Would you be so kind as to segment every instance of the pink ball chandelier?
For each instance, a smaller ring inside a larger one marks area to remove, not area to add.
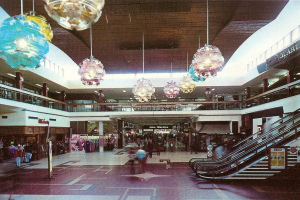
[[[195,75],[204,80],[207,78],[216,76],[218,71],[222,71],[224,62],[224,58],[221,53],[221,52],[217,47],[210,45],[209,44],[209,39],[208,16],[208,0],[207,1],[207,44],[203,47],[198,49],[196,53],[194,55],[192,62],[192,66],[194,70]]]
[[[194,70],[196,75],[200,78],[204,78],[205,79],[207,78],[216,76],[218,71],[220,71],[223,69],[224,59],[220,51],[217,47],[210,45],[205,45],[205,46],[197,50],[197,51],[194,55],[192,62],[192,66]]]
[[[175,82],[171,81],[172,82],[168,82],[168,83],[164,88],[163,90],[166,97],[169,98],[176,98],[178,95],[180,91],[180,89],[176,84]]]
[[[103,77],[106,73],[103,65],[100,61],[96,59],[91,56],[91,58],[89,59],[87,58],[85,59],[79,64],[80,68],[77,73],[81,76],[81,80],[84,85],[99,85],[101,80],[103,80]]]

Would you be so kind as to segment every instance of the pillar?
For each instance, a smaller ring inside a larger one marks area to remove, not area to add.
[[[65,91],[61,91],[61,101],[64,102],[66,101],[66,92]],[[65,104],[62,104],[62,110],[65,111],[66,107],[65,109]]]
[[[48,97],[48,93],[49,87],[48,89],[47,83],[43,83],[42,91],[42,95],[46,97]],[[49,107],[49,103],[48,100],[44,100],[43,103],[44,107]]]
[[[22,73],[20,72],[16,72],[15,83],[15,87],[18,89],[22,90],[22,85],[24,78],[23,80]],[[22,93],[19,93],[17,96],[17,100],[21,102],[23,101],[22,98]]]
[[[247,87],[246,90],[246,97],[248,100],[251,96],[251,87]]]
[[[103,99],[104,95],[102,90],[99,90],[98,94],[99,96],[98,103],[103,103]],[[103,105],[100,106],[100,111],[103,111]]]
[[[123,147],[123,120],[119,119],[116,121],[118,122],[117,125],[118,141],[118,149],[122,149]]]
[[[263,81],[263,93],[268,91],[269,81],[268,83],[268,78],[264,78]]]
[[[210,88],[206,88],[205,95],[206,93],[206,101],[210,101],[210,92],[211,94]],[[207,104],[205,105],[206,109],[207,110],[211,110],[211,106],[212,108],[211,104]]]
[[[105,142],[104,133],[103,126],[103,122],[99,122],[99,152],[104,152],[104,140]]]

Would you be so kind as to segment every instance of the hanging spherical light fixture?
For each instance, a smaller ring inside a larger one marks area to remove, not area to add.
[[[79,64],[80,68],[77,73],[81,76],[81,80],[84,85],[99,85],[101,80],[103,80],[103,77],[106,73],[103,65],[100,61],[93,57],[89,58],[91,59],[87,58],[85,59]]]
[[[199,78],[203,78],[205,79],[207,78],[216,76],[218,71],[220,71],[223,69],[224,59],[220,51],[217,47],[210,45],[205,45],[205,46],[197,50],[192,61],[192,66],[195,72],[198,76]]]
[[[105,0],[49,0],[44,0],[45,4],[45,9],[49,16],[53,19],[60,25],[65,28],[71,30],[78,30],[76,31],[84,30],[90,27],[90,25],[98,21],[101,16],[102,12],[105,2]]]
[[[40,31],[40,26],[35,22],[30,20],[26,20],[26,16],[22,14],[17,16],[11,17],[3,21],[0,27],[0,51],[1,57],[5,59],[7,64],[14,68],[20,68],[22,69],[39,67],[40,63],[44,58],[49,51],[49,46],[46,40],[44,35]]]
[[[84,85],[99,85],[101,80],[103,80],[103,76],[106,74],[103,64],[97,59],[93,57],[92,52],[92,25],[90,28],[90,38],[91,52],[91,56],[89,60],[89,58],[85,58],[79,65],[80,67],[78,71],[78,73],[81,77],[81,80]]]
[[[180,90],[184,93],[191,93],[194,89],[196,85],[196,84],[192,78],[188,75],[186,77],[185,75],[179,83]]]
[[[191,78],[196,82],[202,81],[202,82],[206,80],[205,78],[201,77],[199,77],[198,73],[193,70],[195,69],[191,66],[193,65],[190,66],[188,71]]]
[[[166,97],[169,98],[176,98],[178,95],[180,91],[180,89],[176,84],[175,82],[171,81],[172,82],[168,82],[166,86],[165,86],[163,90]]]
[[[44,35],[46,40],[50,43],[53,37],[53,32],[52,32],[50,24],[47,22],[45,17],[41,15],[36,16],[35,13],[35,11],[34,0],[32,0],[33,4],[33,9],[29,14],[25,14],[26,18],[25,22],[26,21],[33,21],[39,25],[40,27],[40,32]]]
[[[26,20],[24,21],[33,21],[39,25],[40,27],[40,32],[44,35],[46,40],[50,43],[53,37],[53,32],[52,32],[50,24],[48,23],[47,22],[45,17],[41,15],[37,16],[33,15],[26,15]]]
[[[223,67],[224,62],[224,58],[221,53],[221,52],[217,47],[210,45],[209,44],[209,38],[208,17],[208,0],[207,1],[207,44],[203,47],[198,49],[196,53],[194,55],[192,62],[192,66],[196,75],[200,78],[203,79],[207,79],[207,78],[216,76],[218,71],[221,71]]]
[[[147,102],[151,99],[153,94],[154,94],[155,90],[155,89],[150,82],[150,80],[142,78],[138,80],[136,85],[134,87],[132,91],[134,95],[135,98],[140,102]]]
[[[191,93],[194,89],[196,85],[195,81],[192,79],[188,69],[188,51],[187,54],[187,72],[188,72],[186,76],[185,75],[179,83],[179,86],[180,90],[184,93]]]
[[[151,101],[152,96],[155,92],[155,89],[150,82],[150,80],[142,78],[137,81],[137,83],[132,90],[133,94],[137,101],[142,102],[148,102],[150,99]],[[143,59],[143,75],[144,73],[144,34],[142,40]]]
[[[173,82],[173,79],[172,81],[167,83],[167,84],[164,88],[163,90],[166,97],[169,98],[176,98],[178,95],[180,91],[179,87],[177,86],[175,82]],[[172,62],[171,64],[171,78],[172,76]]]

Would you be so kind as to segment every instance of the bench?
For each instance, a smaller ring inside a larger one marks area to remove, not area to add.
[[[159,162],[163,162],[166,161],[166,169],[171,168],[170,162],[171,164],[170,159],[160,159]]]

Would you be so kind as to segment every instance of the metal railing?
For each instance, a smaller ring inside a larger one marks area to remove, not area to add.
[[[208,110],[238,110],[260,105],[300,94],[300,80],[294,82],[277,88],[266,92],[262,94],[252,97],[243,101],[222,101],[188,102],[162,102],[156,103],[152,102],[146,103],[138,103],[134,102],[128,103],[93,103],[69,104],[64,102],[26,91],[15,88],[4,84],[0,84],[0,98],[27,103],[50,108],[54,109],[63,110],[70,112],[126,112],[149,111],[185,111]]]

